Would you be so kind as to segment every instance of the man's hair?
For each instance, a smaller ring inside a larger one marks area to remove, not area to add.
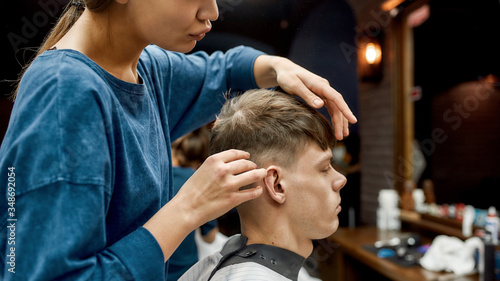
[[[212,129],[210,153],[214,154],[229,149],[239,149],[249,152],[252,160],[260,167],[265,165],[276,164],[289,168],[296,162],[297,156],[305,147],[307,143],[311,141],[317,144],[323,150],[331,149],[335,144],[334,131],[329,121],[321,114],[313,108],[289,95],[281,92],[263,89],[258,90],[251,90],[239,96],[226,101]]]

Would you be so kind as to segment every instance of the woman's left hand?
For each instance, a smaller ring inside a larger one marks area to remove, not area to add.
[[[356,123],[357,120],[339,92],[332,88],[327,80],[299,66],[286,58],[273,56],[261,55],[256,60],[254,66],[254,74],[257,85],[262,88],[267,88],[276,86],[280,86],[283,90],[290,94],[299,96],[307,102],[311,106],[315,108],[320,108],[325,105],[331,117],[337,140],[340,140],[349,135],[348,123]]]

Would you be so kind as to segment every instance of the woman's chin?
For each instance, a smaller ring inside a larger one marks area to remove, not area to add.
[[[160,47],[163,49],[170,51],[181,53],[187,53],[193,50],[196,45],[197,41],[193,40],[186,43],[181,45],[181,44],[176,45],[164,44],[158,44],[156,45]]]

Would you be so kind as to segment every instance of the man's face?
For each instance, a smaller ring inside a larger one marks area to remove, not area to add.
[[[298,238],[317,239],[321,239],[327,237],[332,234],[337,230],[339,224],[338,215],[341,210],[340,204],[341,200],[340,193],[340,189],[346,184],[346,178],[331,167],[332,153],[330,150],[324,151],[315,143],[310,142],[299,156],[296,165],[288,169],[284,169],[282,174],[280,182],[287,190],[286,200],[284,204],[291,223],[291,227]]]

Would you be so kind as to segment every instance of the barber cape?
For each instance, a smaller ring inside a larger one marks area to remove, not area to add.
[[[302,256],[288,250],[281,248],[263,244],[258,244],[246,245],[247,241],[246,237],[237,234],[229,238],[221,251],[208,256],[201,260],[188,270],[179,280],[180,281],[265,281],[291,281],[304,280],[298,276],[305,260]]]

